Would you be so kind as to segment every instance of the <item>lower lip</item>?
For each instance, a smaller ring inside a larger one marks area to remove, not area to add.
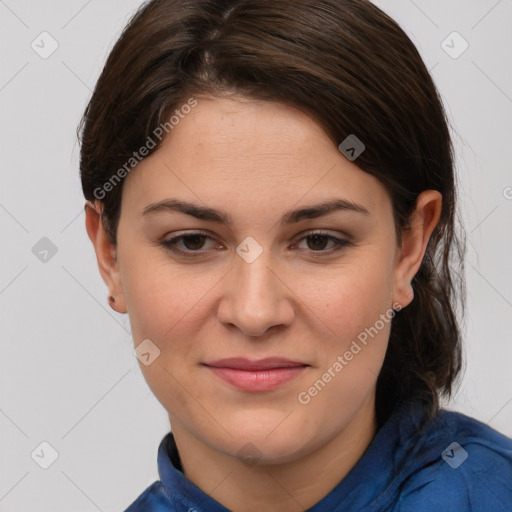
[[[220,378],[232,385],[240,389],[247,391],[269,391],[275,389],[300,375],[307,367],[305,366],[292,367],[253,371],[228,368],[223,368],[208,366],[206,367]]]

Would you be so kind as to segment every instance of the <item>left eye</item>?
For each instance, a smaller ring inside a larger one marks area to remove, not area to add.
[[[201,233],[191,233],[182,235],[160,242],[161,245],[178,254],[187,255],[204,253],[205,251],[201,250],[207,238],[213,240],[209,235]],[[299,243],[305,240],[308,246],[306,250],[313,252],[332,252],[340,249],[344,246],[351,245],[349,241],[337,238],[331,235],[324,233],[311,233],[299,239]],[[326,245],[331,241],[334,245],[326,250]],[[181,242],[186,250],[184,250],[177,245]]]
[[[178,243],[182,241],[186,249],[190,252],[200,252],[199,250],[204,243],[204,239],[208,239],[213,240],[210,236],[200,233],[193,233],[189,234],[183,235],[167,240],[163,240],[161,243],[163,246],[177,253],[186,253],[188,252],[178,247]]]
[[[322,233],[312,233],[302,238],[301,240],[309,240],[313,242],[313,249],[309,243],[307,248],[315,252],[325,252],[325,246],[330,240],[335,245],[330,248],[338,251],[342,246],[346,246],[350,243],[346,240],[339,239],[331,235],[326,234]]]

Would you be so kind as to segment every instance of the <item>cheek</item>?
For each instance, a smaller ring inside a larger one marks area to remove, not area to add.
[[[125,272],[123,276],[123,291],[129,316],[135,346],[148,338],[159,350],[158,355],[148,366],[139,361],[139,366],[146,382],[155,396],[166,410],[177,410],[182,415],[189,409],[196,407],[199,396],[194,388],[194,399],[188,390],[192,389],[193,375],[187,361],[193,357],[194,345],[189,341],[197,338],[197,332],[201,319],[201,299],[210,287],[206,286],[204,275],[201,283],[177,271],[170,264],[149,264],[149,260],[137,262],[135,256],[125,260]]]
[[[317,414],[323,414],[322,408],[327,403],[337,404],[341,407],[360,403],[373,387],[379,373],[386,353],[393,314],[391,307],[392,283],[392,274],[381,258],[371,262],[362,258],[362,263],[324,286],[322,291],[310,292],[318,316],[324,325],[329,326],[328,334],[319,347],[318,356],[319,367],[305,392],[311,399],[312,410],[318,407]]]
[[[304,297],[310,297],[306,302],[313,305],[319,318],[346,342],[374,324],[379,319],[381,314],[385,314],[391,307],[392,288],[393,284],[392,273],[379,259],[373,262],[361,260],[361,264],[349,268],[337,277],[323,282],[321,287],[314,287],[310,285],[303,290]]]
[[[140,337],[149,338],[153,337],[157,340],[163,341],[167,337],[172,336],[173,332],[182,331],[187,324],[190,315],[201,306],[201,297],[207,293],[209,280],[205,274],[187,272],[153,255],[141,256],[132,253],[124,262],[122,273],[123,291],[135,341]]]
[[[303,383],[296,398],[299,406],[305,415],[303,429],[313,431],[318,422],[325,424],[327,431],[333,432],[343,427],[349,419],[353,417],[374,389],[386,353],[393,314],[389,303],[388,282],[367,274],[364,278],[360,275],[356,278],[343,280],[343,287],[329,287],[326,306],[322,309],[318,303],[319,316],[324,324],[328,326],[332,332],[318,346],[318,366],[307,381]]]

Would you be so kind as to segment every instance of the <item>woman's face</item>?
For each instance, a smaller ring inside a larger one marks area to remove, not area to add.
[[[401,260],[397,251],[391,200],[382,184],[346,158],[313,120],[301,112],[278,103],[240,100],[198,98],[198,105],[176,125],[159,150],[142,161],[125,179],[117,238],[117,264],[107,281],[119,307],[128,311],[136,348],[145,339],[141,368],[149,387],[168,412],[173,429],[184,429],[216,451],[235,456],[252,444],[263,462],[290,461],[337,437],[365,407],[373,406],[376,380],[384,358],[394,309],[407,306],[413,296],[404,284],[411,266],[421,261],[419,252],[415,261]],[[338,208],[320,216],[314,213],[319,204],[342,200],[358,208]],[[189,215],[171,206],[175,201],[190,204]]]

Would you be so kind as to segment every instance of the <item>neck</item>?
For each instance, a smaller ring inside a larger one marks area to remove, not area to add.
[[[239,459],[219,452],[196,437],[179,422],[172,421],[172,429],[182,462],[184,475],[204,492],[229,509],[235,512],[250,512],[257,510],[288,512],[302,511],[313,506],[330,492],[349,472],[361,457],[371,442],[377,430],[377,424],[375,410],[375,396],[371,395],[346,427],[326,443],[300,458],[284,464],[247,466],[241,463]]]

